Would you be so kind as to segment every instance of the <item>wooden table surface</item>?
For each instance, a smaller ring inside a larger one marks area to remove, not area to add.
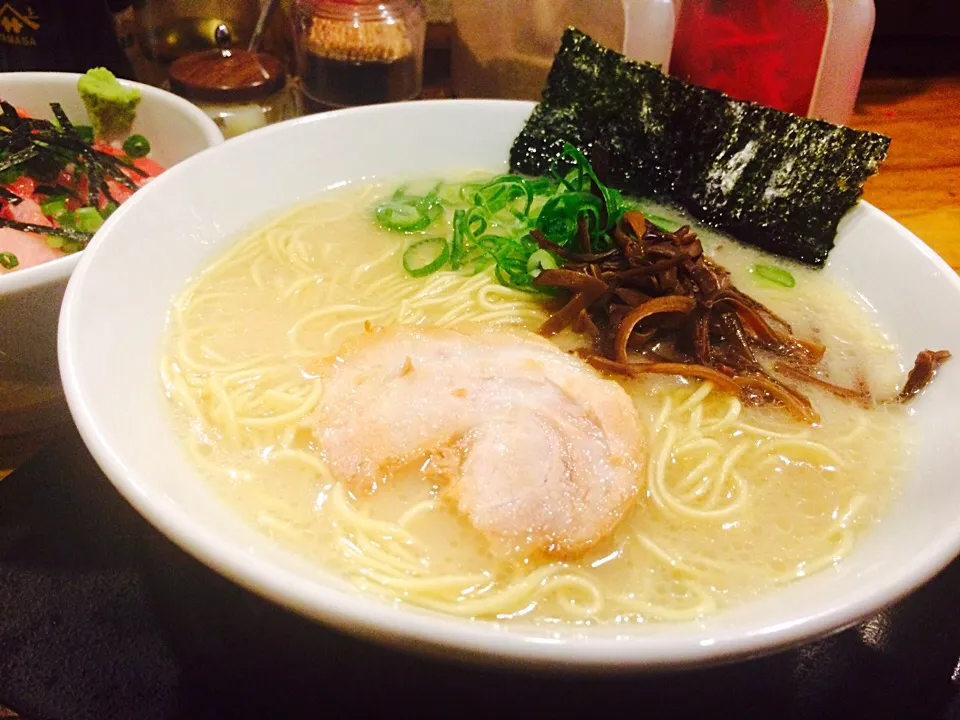
[[[960,139],[960,77],[936,79],[867,79],[862,86],[856,114],[850,124],[858,128],[884,133],[892,138],[890,152],[879,173],[867,182],[864,198],[910,229],[945,259],[955,270],[960,271]]]
[[[956,270],[960,271],[960,106],[960,78],[939,79],[868,79],[864,81],[856,114],[850,124],[856,127],[889,134],[893,140],[889,156],[878,175],[869,180],[864,197],[913,231],[943,257]],[[0,479],[41,449],[51,436],[34,436],[0,439]]]

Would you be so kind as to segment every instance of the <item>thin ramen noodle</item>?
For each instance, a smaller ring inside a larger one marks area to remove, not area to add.
[[[647,435],[647,461],[639,478],[639,499],[611,534],[577,557],[499,552],[447,501],[442,481],[423,464],[413,463],[364,491],[339,481],[326,465],[315,433],[305,423],[325,393],[321,366],[347,342],[372,328],[404,324],[448,328],[480,325],[516,331],[535,331],[548,315],[539,297],[499,284],[490,269],[471,276],[445,269],[423,278],[409,277],[399,261],[410,241],[375,227],[368,209],[388,188],[369,186],[332,192],[245,237],[196,277],[172,306],[160,374],[188,450],[210,484],[247,521],[285,547],[350,580],[358,588],[397,602],[467,618],[582,624],[690,620],[836,564],[885,510],[909,447],[906,416],[900,405],[865,409],[813,388],[808,391],[822,421],[808,427],[771,407],[750,407],[704,383],[665,375],[621,382],[637,409]],[[701,233],[707,252],[731,271],[733,282],[791,322],[799,336],[814,336],[826,345],[830,377],[850,378],[859,370],[875,388],[894,388],[903,371],[896,347],[885,337],[868,308],[827,274],[790,264],[797,285],[789,289],[763,283],[749,272],[763,254],[729,240]],[[568,332],[553,339],[566,350],[583,340]]]

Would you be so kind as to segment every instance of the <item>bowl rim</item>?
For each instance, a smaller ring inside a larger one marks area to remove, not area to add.
[[[618,636],[553,638],[500,631],[495,622],[475,622],[390,604],[366,593],[350,594],[301,576],[266,559],[248,555],[234,543],[196,521],[165,496],[134,480],[98,424],[87,400],[90,392],[80,384],[73,348],[79,340],[75,327],[79,313],[77,303],[89,270],[98,257],[99,243],[84,255],[66,290],[58,334],[60,367],[68,405],[85,444],[110,481],[135,509],[165,536],[207,566],[249,590],[295,612],[352,635],[402,649],[448,657],[453,650],[460,661],[583,672],[651,672],[665,669],[717,665],[788,649],[847,628],[904,597],[939,572],[960,553],[960,516],[909,565],[883,576],[861,595],[822,605],[788,622],[740,630],[736,636],[724,636],[708,641],[691,637],[678,641],[667,636]],[[339,116],[371,113],[389,115],[391,108],[414,105],[472,104],[535,107],[527,101],[442,99],[344,109],[288,121],[231,140],[229,147],[256,141],[303,123],[322,123]],[[932,263],[960,295],[960,277],[928,246],[898,222],[863,200],[850,213],[877,219]],[[219,148],[211,148],[184,161],[150,185],[176,181]],[[150,196],[148,190],[127,202],[109,221],[112,225]]]
[[[69,278],[85,250],[15,272],[0,274],[0,295],[17,293]],[[173,107],[179,113],[188,117],[200,128],[209,147],[222,144],[224,138],[216,123],[197,106],[185,99],[161,88],[122,78],[117,78],[122,85],[140,90],[143,97],[149,97]],[[47,83],[70,84],[75,88],[77,81],[85,74],[81,73],[50,71],[17,71],[0,73],[0,84],[29,86]]]

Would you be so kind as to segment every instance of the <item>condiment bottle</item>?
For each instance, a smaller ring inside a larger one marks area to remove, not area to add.
[[[193,53],[182,57],[172,63],[169,70],[170,89],[202,108],[217,123],[226,138],[297,116],[298,106],[296,95],[288,85],[284,66],[270,54],[223,48]]]
[[[453,0],[457,31],[452,51],[452,78],[455,92],[461,96],[484,96],[538,99],[564,29],[572,24],[605,45],[633,59],[652,62],[688,82],[721,90],[738,99],[754,101],[782,110],[839,123],[849,121],[860,84],[874,24],[875,0],[526,0]]]
[[[420,0],[294,0],[294,19],[298,66],[305,108],[310,111],[415,99],[421,94],[425,32],[425,14]]]
[[[850,119],[859,87],[874,26],[875,8],[872,0],[683,0],[677,3],[676,33],[670,63],[670,72],[688,81],[721,90],[738,99],[756,101],[782,110],[842,124]]]

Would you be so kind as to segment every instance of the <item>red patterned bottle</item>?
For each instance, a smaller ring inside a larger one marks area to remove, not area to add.
[[[676,28],[669,69],[671,73],[688,81],[721,90],[736,98],[758,102],[786,111],[843,123],[849,119],[859,85],[874,23],[874,0],[680,0],[676,5]]]

